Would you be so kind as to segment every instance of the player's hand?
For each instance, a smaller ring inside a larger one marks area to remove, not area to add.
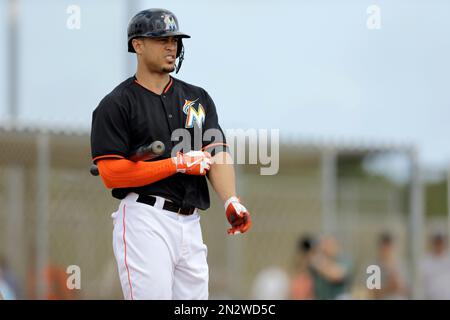
[[[252,224],[249,212],[240,202],[238,198],[233,196],[225,202],[225,210],[227,219],[230,224],[233,227],[227,230],[228,234],[244,233],[250,229]]]
[[[206,175],[207,171],[210,169],[212,160],[211,161],[211,156],[208,152],[200,151],[191,151],[186,153],[177,152],[177,156],[173,158],[173,160],[176,166],[176,171],[182,173],[193,175]]]

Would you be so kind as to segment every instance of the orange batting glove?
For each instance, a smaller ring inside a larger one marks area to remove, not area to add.
[[[249,212],[240,202],[240,201],[237,197],[233,196],[228,199],[225,203],[225,210],[227,219],[230,224],[233,227],[227,230],[228,234],[244,233],[250,229],[252,224]]]
[[[206,175],[207,171],[210,169],[212,160],[211,161],[211,156],[208,152],[200,151],[191,151],[186,153],[177,152],[177,156],[173,158],[173,160],[176,166],[176,171],[182,173],[193,175]]]

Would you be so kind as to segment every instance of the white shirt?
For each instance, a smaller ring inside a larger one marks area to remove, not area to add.
[[[422,277],[424,293],[424,298],[427,299],[440,300],[444,299],[446,300],[450,299],[450,257],[447,255],[438,256],[434,255],[429,255],[423,260],[421,267]]]

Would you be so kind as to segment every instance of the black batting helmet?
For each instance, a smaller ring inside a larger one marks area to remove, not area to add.
[[[184,33],[180,32],[177,17],[171,12],[164,9],[147,9],[136,14],[129,22],[127,31],[128,37],[128,52],[134,53],[135,51],[132,45],[132,40],[136,38],[147,37],[151,38],[158,37],[168,37],[172,36],[178,38],[178,46],[176,55],[179,59],[176,72],[178,72],[184,58],[184,46],[183,48],[182,38],[190,38],[190,36]]]

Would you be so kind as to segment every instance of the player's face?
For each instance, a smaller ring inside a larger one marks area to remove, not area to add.
[[[144,39],[144,44],[142,48],[142,56],[146,64],[149,69],[156,72],[169,73],[175,70],[176,57],[178,42],[177,38],[173,37],[163,37],[161,38],[148,38]]]

